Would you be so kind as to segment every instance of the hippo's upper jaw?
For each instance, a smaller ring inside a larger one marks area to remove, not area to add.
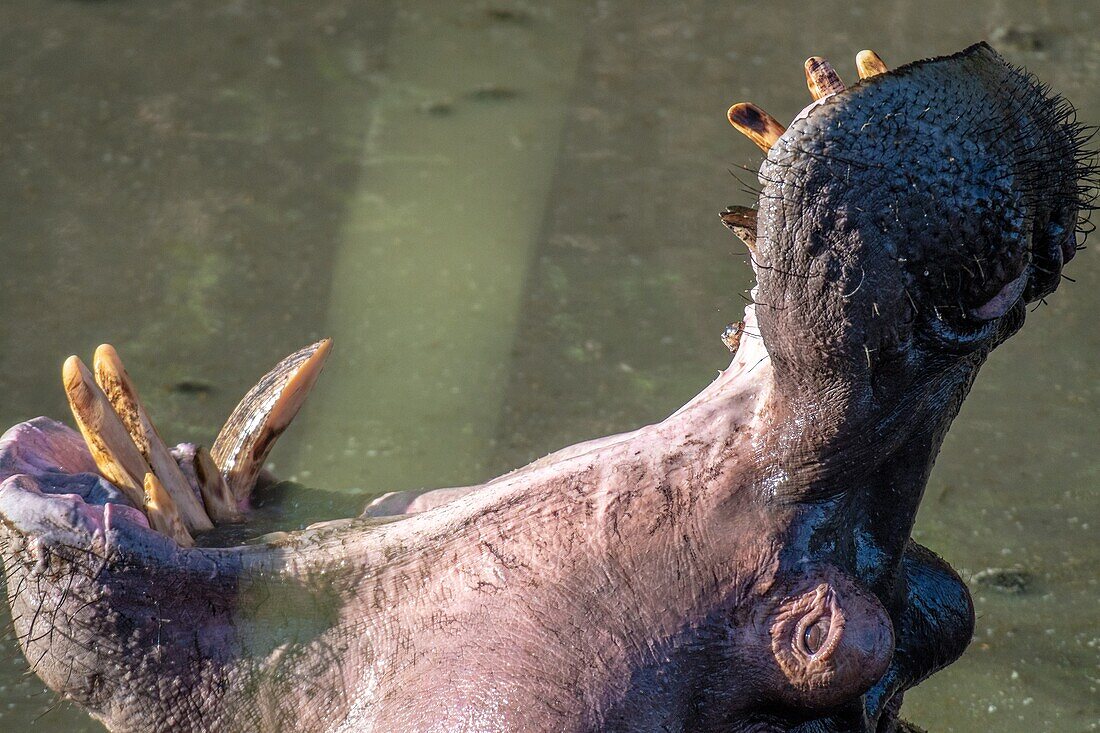
[[[443,731],[772,731],[892,733],[904,691],[959,656],[972,636],[973,610],[966,588],[947,564],[908,537],[937,448],[987,352],[1022,326],[1025,304],[1051,293],[1076,246],[1075,225],[1090,171],[1067,107],[982,44],[958,54],[885,71],[877,57],[860,56],[862,82],[846,90],[824,62],[811,60],[811,86],[819,100],[787,128],[742,105],[731,108],[731,120],[767,149],[759,207],[727,218],[754,248],[759,286],[742,328],[747,334],[728,370],[670,418],[637,431],[572,446],[484,485],[379,499],[367,515],[410,514],[381,524],[367,518],[334,522],[232,548],[190,547],[191,534],[246,510],[261,459],[302,400],[328,349],[324,342],[297,353],[266,377],[239,407],[210,459],[199,450],[176,451],[182,473],[166,456],[120,365],[95,387],[77,361],[66,369],[70,399],[91,451],[68,429],[45,418],[16,426],[0,442],[0,514],[8,595],[20,645],[42,680],[117,730]],[[199,515],[185,524],[172,510],[171,482]]]
[[[1072,108],[1021,70],[1011,66],[983,43],[951,56],[913,63],[820,99],[805,110],[773,144],[762,167],[754,262],[758,279],[757,314],[782,397],[790,413],[878,432],[877,441],[909,442],[919,435],[942,437],[987,352],[1021,328],[1027,304],[1051,294],[1058,285],[1063,265],[1075,255],[1079,215],[1091,210],[1092,158],[1083,146],[1087,131],[1074,121]],[[833,451],[862,451],[854,431],[828,431]],[[844,487],[798,478],[798,494],[823,496]],[[878,444],[875,453],[881,457],[892,455]]]
[[[759,209],[758,273],[761,329],[781,379],[816,383],[861,383],[871,387],[870,397],[908,388],[906,375],[937,368],[943,356],[982,352],[1014,332],[1023,321],[1024,305],[1050,294],[1057,287],[1062,266],[1075,254],[1078,216],[1088,205],[1089,158],[1082,151],[1082,128],[1072,121],[1072,109],[1021,71],[1010,66],[983,43],[952,56],[913,64],[823,99],[808,108],[775,143],[759,173],[763,186]]]

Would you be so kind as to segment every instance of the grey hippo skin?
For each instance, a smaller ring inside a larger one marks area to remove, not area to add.
[[[730,367],[688,404],[657,425],[569,447],[478,487],[382,497],[357,518],[330,522],[244,546],[183,548],[156,531],[100,476],[77,433],[44,418],[15,426],[0,444],[0,508],[7,589],[19,642],[36,675],[115,731],[802,731],[894,732],[903,691],[960,657],[970,639],[975,618],[968,592],[949,566],[909,536],[940,443],[988,352],[1022,327],[1027,304],[1050,295],[1074,250],[1078,216],[1088,206],[1090,163],[1069,106],[983,44],[948,57],[922,61],[867,79],[808,108],[772,147],[760,171],[755,266],[758,282],[741,345]]]

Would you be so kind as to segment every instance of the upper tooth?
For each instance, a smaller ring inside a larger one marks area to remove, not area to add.
[[[194,462],[196,476],[199,482],[199,487],[208,513],[218,522],[232,522],[239,521],[243,518],[237,506],[236,501],[223,476],[205,447],[199,446],[196,450]]]
[[[784,132],[786,128],[765,111],[751,103],[739,103],[730,107],[727,114],[730,123],[739,131],[748,137],[767,153]]]
[[[728,325],[723,331],[721,337],[723,342],[732,354],[737,354],[745,326],[745,321],[739,321]]]
[[[757,239],[757,210],[746,207],[732,206],[720,215],[723,224],[737,235],[754,255],[757,251],[756,243]]]
[[[807,85],[811,94],[815,100],[820,99],[830,94],[844,91],[846,87],[831,64],[825,58],[813,56],[806,60],[805,69]]]
[[[887,72],[888,68],[881,58],[873,51],[868,49],[859,52],[856,57],[856,63],[857,69],[860,79],[866,79]]]

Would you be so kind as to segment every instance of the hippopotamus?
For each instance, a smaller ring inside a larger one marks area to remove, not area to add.
[[[724,211],[721,219],[747,243],[758,282],[743,320],[725,332],[734,359],[702,392],[660,423],[568,447],[478,486],[383,495],[358,516],[226,544],[212,541],[219,528],[250,520],[253,501],[270,488],[262,461],[320,371],[329,342],[308,347],[274,369],[241,403],[210,451],[193,446],[164,447],[112,349],[97,353],[95,376],[77,359],[66,363],[65,384],[81,433],[43,417],[15,426],[0,441],[0,509],[7,590],[18,640],[34,674],[114,731],[771,731],[888,733],[899,729],[903,693],[962,655],[976,623],[968,589],[948,564],[911,538],[915,514],[946,432],[988,353],[1022,327],[1028,306],[1052,294],[1076,248],[1080,217],[1089,208],[1092,162],[1069,104],[981,43],[955,54],[888,69],[873,52],[859,54],[859,81],[846,87],[828,61],[810,58],[806,77],[815,101],[785,127],[753,104],[733,105],[729,120],[764,150],[757,207]]]

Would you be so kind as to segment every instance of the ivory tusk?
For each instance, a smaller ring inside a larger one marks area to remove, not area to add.
[[[767,153],[778,139],[787,129],[765,111],[751,103],[739,103],[730,107],[727,114],[730,123],[740,132],[748,137],[759,147]]]
[[[232,492],[207,449],[199,445],[195,452],[194,467],[200,490],[207,511],[217,523],[229,523],[241,521],[243,516],[238,507]]]
[[[814,56],[807,59],[805,63],[805,70],[807,85],[815,101],[831,94],[844,91],[846,87],[833,67],[827,60],[821,57]]]
[[[888,68],[881,58],[873,50],[863,50],[858,53],[856,57],[856,63],[858,74],[860,79],[866,79],[887,72]]]
[[[116,350],[110,344],[104,344],[96,349],[93,365],[96,380],[129,434],[134,444],[172,499],[187,529],[191,531],[203,531],[212,529],[213,525],[200,500],[190,486],[152,422]]]
[[[238,504],[248,497],[274,442],[290,423],[304,402],[321,371],[331,349],[331,339],[325,339],[300,350],[282,360],[253,387],[236,407],[219,433],[210,453]]]
[[[102,475],[118,487],[137,508],[144,507],[143,477],[151,469],[133,442],[127,430],[83,362],[77,356],[70,356],[64,363],[62,372],[63,384],[73,416]]]
[[[171,495],[153,473],[145,473],[143,484],[144,490],[144,508],[153,528],[167,535],[177,542],[181,547],[190,547],[194,546],[194,541],[187,529]]]

